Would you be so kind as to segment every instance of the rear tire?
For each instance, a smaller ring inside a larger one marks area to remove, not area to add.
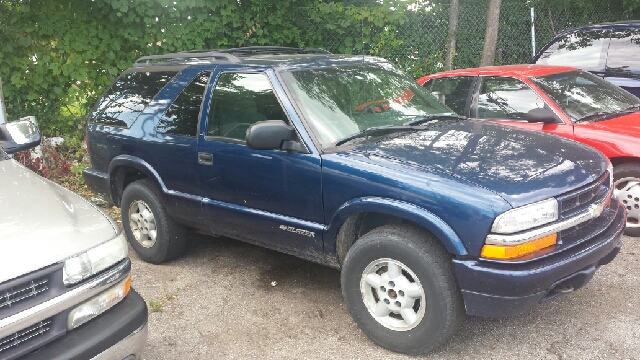
[[[129,242],[139,256],[145,261],[155,264],[159,264],[176,258],[184,251],[188,234],[186,228],[174,222],[167,213],[165,208],[160,200],[159,191],[149,179],[142,179],[129,184],[125,189],[122,196],[121,211],[124,230]]]
[[[342,289],[348,310],[358,326],[376,344],[393,351],[413,355],[426,354],[443,345],[455,334],[465,319],[465,309],[462,296],[456,282],[450,256],[433,235],[421,229],[393,225],[381,227],[366,234],[355,243],[346,255],[341,274]]]
[[[627,211],[627,223],[624,231],[625,235],[636,237],[640,237],[640,164],[632,163],[627,163],[614,167],[614,195],[625,207]]]

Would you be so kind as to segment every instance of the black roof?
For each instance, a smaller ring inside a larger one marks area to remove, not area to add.
[[[588,31],[595,30],[603,29],[610,30],[620,30],[632,28],[640,28],[640,20],[629,20],[627,21],[608,22],[602,23],[589,25],[580,27],[572,28],[562,31],[558,36],[562,35],[566,35],[568,33]]]

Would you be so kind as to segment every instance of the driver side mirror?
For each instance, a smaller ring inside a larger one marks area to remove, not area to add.
[[[529,111],[526,115],[526,120],[531,123],[542,123],[546,124],[557,123],[558,119],[555,113],[551,110],[547,108],[536,108]]]
[[[40,134],[37,126],[31,120],[19,120],[17,121],[1,124],[0,125],[0,146],[2,146],[7,154],[12,154],[16,152],[32,148],[40,144],[41,140]]]
[[[289,126],[282,120],[264,120],[256,123],[249,127],[246,134],[246,145],[250,148],[256,150],[285,150],[289,151],[307,152],[300,142],[294,140],[296,137],[296,133],[293,127]]]

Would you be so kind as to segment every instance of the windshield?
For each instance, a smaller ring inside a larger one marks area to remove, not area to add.
[[[412,79],[400,73],[387,63],[365,63],[358,65],[299,70],[282,73],[282,78],[300,105],[311,126],[319,137],[323,147],[331,147],[339,140],[367,129],[383,126],[401,125],[415,118],[435,114],[453,114],[455,113],[422,88]]]
[[[575,121],[595,121],[602,120],[625,111],[637,111],[634,107],[640,105],[640,99],[612,84],[592,74],[582,71],[572,71],[531,78],[541,89],[557,103],[559,107]]]

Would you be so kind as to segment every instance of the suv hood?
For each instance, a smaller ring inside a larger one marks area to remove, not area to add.
[[[64,260],[113,238],[119,233],[119,229],[110,218],[79,196],[68,190],[32,172],[14,160],[0,161],[0,250],[0,283]]]
[[[364,152],[373,157],[378,156],[390,159],[404,166],[410,166],[424,171],[445,173],[468,182],[495,192],[515,207],[556,196],[594,181],[606,170],[607,160],[600,152],[587,146],[555,136],[481,121],[469,120],[428,128],[416,132],[397,135],[358,147],[353,151]]]

